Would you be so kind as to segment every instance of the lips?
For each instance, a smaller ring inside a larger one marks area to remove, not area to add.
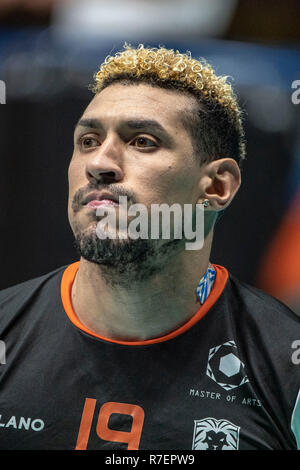
[[[105,199],[100,201],[96,200],[93,200],[86,204],[87,207],[96,208],[103,206],[115,206],[119,205],[115,202],[111,200],[109,200]]]
[[[99,207],[103,205],[110,205],[114,206],[119,205],[119,202],[117,198],[113,195],[107,192],[91,192],[84,200],[83,205],[90,207],[95,208]]]

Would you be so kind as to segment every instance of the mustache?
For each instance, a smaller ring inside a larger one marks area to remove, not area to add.
[[[124,188],[124,186],[120,185],[116,186],[116,183],[112,184],[98,184],[90,183],[83,188],[78,189],[75,193],[72,200],[72,209],[74,213],[78,212],[81,208],[84,200],[89,193],[94,190],[101,191],[105,190],[110,192],[114,196],[115,196],[118,200],[119,196],[123,196],[127,197],[128,203],[133,204],[137,204],[137,199],[134,192]]]

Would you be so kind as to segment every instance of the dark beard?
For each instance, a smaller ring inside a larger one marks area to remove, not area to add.
[[[163,242],[159,240],[143,239],[139,238],[134,240],[130,238],[126,239],[99,239],[95,231],[86,234],[75,229],[75,238],[74,245],[80,256],[91,262],[101,266],[101,271],[107,283],[113,286],[117,285],[128,288],[133,287],[133,283],[145,281],[163,269],[169,257],[179,251],[181,246],[185,241],[181,239],[176,239]]]

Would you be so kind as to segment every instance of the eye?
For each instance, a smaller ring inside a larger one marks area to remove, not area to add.
[[[79,143],[80,147],[84,150],[85,149],[93,148],[99,146],[99,143],[97,139],[93,137],[88,136],[84,136],[79,139]]]
[[[143,136],[140,136],[136,138],[131,142],[135,147],[140,148],[154,148],[158,146],[156,142],[151,139],[148,138]]]

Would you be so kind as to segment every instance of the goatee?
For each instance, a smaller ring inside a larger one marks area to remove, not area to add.
[[[172,254],[176,254],[183,243],[183,239],[176,239],[167,241],[146,239],[139,238],[135,239],[128,238],[124,239],[117,238],[113,239],[107,238],[103,239],[99,239],[95,230],[88,233],[83,233],[79,230],[75,228],[74,232],[75,236],[74,246],[81,257],[91,262],[101,266],[101,271],[107,283],[111,285],[117,285],[128,288],[132,287],[135,282],[143,282],[163,269],[167,260]]]

